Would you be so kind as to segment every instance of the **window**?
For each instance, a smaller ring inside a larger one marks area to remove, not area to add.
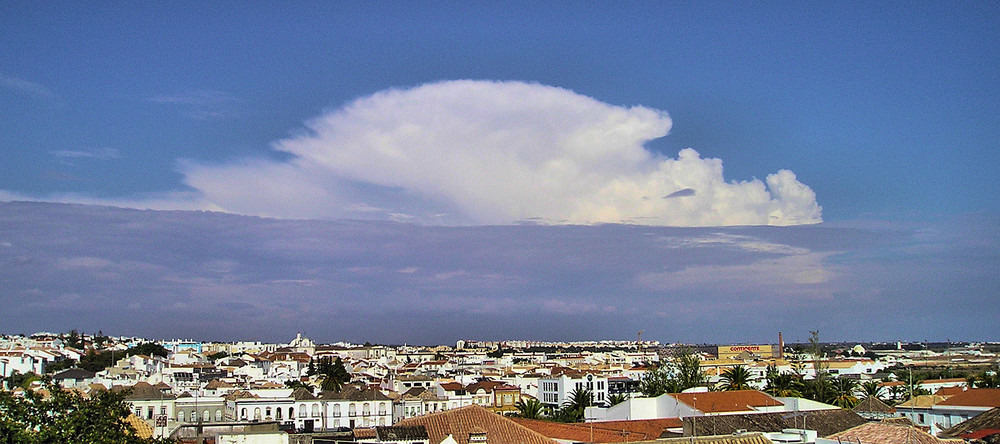
[[[295,418],[294,411],[294,407],[289,407],[289,419],[293,419]]]
[[[147,419],[153,419],[154,413],[154,407],[152,406],[148,406],[147,411]]]
[[[276,409],[276,418],[277,420],[281,420],[282,418],[282,411],[280,407]]]
[[[260,421],[261,419],[261,409],[258,407],[257,406],[254,410],[254,420],[256,421]]]
[[[335,404],[333,408],[333,416],[336,417],[340,417],[341,415],[341,408],[340,404]]]
[[[265,411],[265,418],[270,419],[272,416],[272,411],[270,407],[267,407]]]
[[[211,420],[210,411],[207,409],[203,411],[203,420],[207,422]],[[194,416],[194,414],[197,412],[192,412]]]
[[[918,421],[921,425],[922,424],[925,422],[925,416],[923,413],[919,413],[921,414],[918,414]]]
[[[161,406],[160,409],[160,415],[166,415],[167,413],[167,407],[165,406]]]
[[[305,404],[300,404],[299,409],[299,417],[301,418],[303,418],[307,417],[307,413],[306,406]]]
[[[349,404],[348,413],[350,417],[352,417],[356,416],[356,406],[354,403],[350,403],[352,404]]]
[[[247,412],[246,408],[242,408],[241,411],[240,419],[242,420],[246,420],[247,418]]]
[[[216,411],[215,418],[216,421],[222,421],[222,413],[221,409],[217,409]]]
[[[367,403],[367,402],[363,404],[363,414],[364,416],[368,416],[371,415],[371,409],[369,403]]]
[[[311,410],[311,416],[314,417],[318,417],[320,416],[319,409],[319,405],[317,404],[313,404]]]
[[[379,404],[379,408],[378,413],[380,415],[385,415],[386,413],[386,403],[383,402]]]
[[[184,422],[185,420],[185,415],[183,411],[179,411],[177,415],[177,421],[180,422]]]

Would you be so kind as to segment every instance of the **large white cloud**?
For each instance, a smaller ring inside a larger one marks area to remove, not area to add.
[[[138,200],[116,199],[109,204],[150,208],[196,208],[284,218],[339,218],[390,219],[449,224],[508,224],[528,221],[557,224],[625,223],[679,226],[791,225],[821,222],[821,209],[812,190],[786,169],[767,176],[765,181],[726,182],[720,159],[703,158],[693,149],[682,150],[675,159],[648,151],[643,144],[667,134],[672,122],[665,112],[640,106],[618,107],[560,88],[531,83],[464,80],[433,83],[409,89],[390,89],[355,101],[307,122],[305,130],[273,144],[275,150],[291,154],[288,160],[246,159],[220,165],[186,161],[181,164],[184,181],[194,192],[173,192]],[[70,200],[96,203],[78,196]]]
[[[585,224],[617,222],[676,226],[787,225],[821,222],[821,210],[810,187],[798,182],[793,172],[782,170],[762,181],[726,182],[721,160],[701,158],[695,150],[685,148],[676,159],[657,155],[644,148],[645,142],[667,135],[672,122],[665,112],[639,106],[624,107],[607,104],[562,88],[522,82],[448,81],[406,89],[391,89],[366,97],[307,122],[307,131],[273,144],[277,150],[295,155],[287,162],[256,161],[225,165],[188,164],[184,169],[186,184],[200,191],[210,206],[238,213],[300,218],[349,217],[408,217],[427,222],[502,224],[530,221]]]

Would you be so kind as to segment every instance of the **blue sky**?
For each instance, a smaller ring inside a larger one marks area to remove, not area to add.
[[[472,225],[617,223],[693,227],[819,224],[844,236],[858,229],[922,240],[921,232],[957,232],[932,244],[955,253],[952,265],[984,278],[958,295],[930,285],[890,301],[995,298],[998,278],[982,271],[996,269],[997,149],[1000,145],[1000,6],[995,2],[906,3],[770,2],[763,4],[676,2],[517,4],[426,2],[165,3],[161,4],[6,2],[0,5],[0,142],[0,200],[99,204],[163,210],[207,210],[291,220],[366,220],[449,227],[451,237]],[[789,246],[792,266],[873,265],[901,281],[912,266],[896,241],[865,248],[813,249],[802,238],[827,235],[803,226],[781,230],[769,242]],[[740,300],[723,286],[711,287],[692,274],[690,286],[659,291],[698,294],[698,298]],[[40,264],[97,256],[81,251],[38,250]],[[979,232],[971,220],[987,223],[984,251],[958,241]],[[68,291],[41,280],[24,288],[56,298]],[[593,299],[615,298],[621,287],[594,283]],[[744,262],[741,269],[776,274],[757,257]],[[458,291],[426,288],[421,295],[439,302]],[[575,298],[563,287],[553,299],[567,305]],[[558,281],[580,272],[561,268],[550,277]],[[152,254],[166,248],[166,239],[137,253]],[[725,250],[714,250],[714,266],[724,266]],[[621,271],[636,278],[651,271],[640,267]],[[936,283],[950,288],[959,275],[950,274]],[[15,300],[26,297],[8,288],[0,297]],[[948,329],[934,328],[927,335],[946,339]],[[871,333],[903,338],[907,333],[879,330]],[[209,252],[191,252],[187,260],[202,261]],[[853,289],[841,286],[827,294],[848,294]],[[501,298],[483,289],[474,296]]]

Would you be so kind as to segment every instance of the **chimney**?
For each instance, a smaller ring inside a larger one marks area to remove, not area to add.
[[[782,332],[779,331],[778,340],[778,346],[779,348],[777,357],[782,360],[783,356],[784,343],[783,339]]]

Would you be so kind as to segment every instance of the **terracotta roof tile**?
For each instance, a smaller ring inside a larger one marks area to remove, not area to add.
[[[740,412],[755,411],[754,407],[781,406],[781,402],[760,391],[752,390],[740,390],[736,391],[704,392],[669,394],[674,398],[683,403],[705,413]]]
[[[400,426],[413,426],[422,425],[426,429],[430,444],[438,444],[450,435],[460,444],[468,444],[470,434],[474,428],[479,427],[485,430],[488,444],[556,444],[556,441],[546,437],[509,419],[487,410],[477,405],[463,407],[402,420],[395,425]]]
[[[933,394],[938,396],[947,397],[953,396],[961,393],[968,389],[966,388],[968,387],[961,386],[957,387],[943,387],[936,390]]]
[[[563,441],[602,443],[631,442],[657,439],[661,437],[666,428],[679,428],[683,425],[679,418],[670,418],[646,420],[613,421],[582,423],[561,423],[549,421],[520,418],[509,418],[513,421],[552,439]]]
[[[992,388],[977,388],[970,389],[950,397],[946,400],[939,403],[939,405],[950,406],[992,407],[1000,407],[1000,389]]]
[[[852,410],[856,412],[886,413],[895,413],[896,409],[888,405],[874,396],[868,396],[854,407]]]
[[[994,408],[990,410],[975,416],[952,427],[944,430],[937,435],[950,438],[961,437],[969,437],[965,435],[982,430],[1000,429],[1000,408]]]
[[[898,444],[902,443],[915,444],[929,444],[962,443],[962,440],[942,439],[933,436],[916,427],[884,422],[871,422],[828,436],[829,439],[857,441],[866,444]]]
[[[129,416],[125,418],[125,422],[131,426],[135,432],[135,435],[140,438],[147,439],[151,438],[154,431],[152,426],[143,420],[131,413]]]
[[[700,436],[696,437],[681,437],[657,440],[655,444],[676,443],[705,444],[773,444],[772,441],[760,433],[746,433],[748,434],[730,435]]]
[[[775,432],[788,428],[803,428],[803,423],[807,429],[816,430],[819,436],[825,436],[852,428],[867,422],[863,417],[849,410],[840,409],[792,412],[750,413],[683,417],[685,435],[707,435],[730,434],[743,430],[754,432]]]

